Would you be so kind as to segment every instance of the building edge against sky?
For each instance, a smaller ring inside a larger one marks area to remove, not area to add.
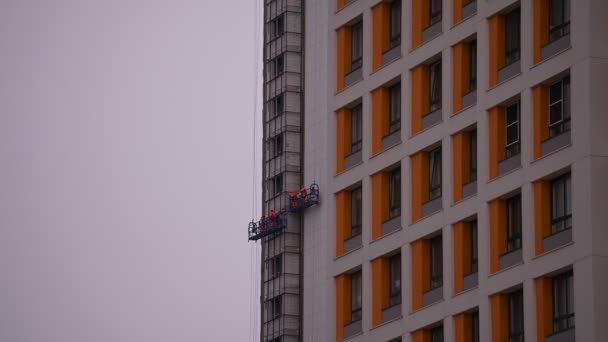
[[[608,341],[608,294],[608,180],[608,114],[608,21],[608,3],[602,0],[442,0],[264,0],[264,213],[289,207],[288,193],[304,184],[318,183],[321,203],[298,214],[285,214],[285,228],[262,239],[261,341],[524,341]]]

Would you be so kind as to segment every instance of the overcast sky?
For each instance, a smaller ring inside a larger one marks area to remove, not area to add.
[[[252,154],[254,97],[255,15],[254,0],[214,1],[210,0],[0,0],[0,342],[129,342],[250,341],[251,245],[246,240],[246,227],[252,216]]]

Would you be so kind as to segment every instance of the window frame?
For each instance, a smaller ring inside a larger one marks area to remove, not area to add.
[[[280,156],[284,153],[284,133],[280,133],[268,139],[267,144],[268,142],[268,160],[271,160]]]
[[[351,25],[351,72],[358,70],[362,68],[363,48],[363,21],[361,20]]]
[[[522,215],[521,194],[517,194],[505,200],[506,220],[506,244],[507,250],[505,254],[521,249],[523,241],[522,234]]]
[[[429,152],[429,201],[442,197],[442,153],[441,146],[440,146]],[[434,182],[434,173],[437,172],[438,182],[436,185]]]
[[[351,238],[362,234],[362,187],[359,186],[351,191]],[[356,208],[358,208],[358,213],[356,213]],[[358,198],[356,197],[358,193]],[[357,218],[357,220],[354,219]]]
[[[524,338],[525,324],[523,306],[523,289],[518,290],[508,294],[508,342],[523,342]],[[521,325],[520,330],[516,330],[518,329],[517,325]],[[518,322],[514,322],[513,318],[517,319]],[[514,312],[516,308],[520,312]]]
[[[276,278],[280,276],[283,272],[282,273],[283,260],[282,262],[283,255],[282,253],[280,254],[268,259],[266,262],[267,264],[267,269],[268,275],[267,280],[271,280]]]
[[[548,90],[549,96],[548,95],[549,117],[549,138],[554,137],[563,133],[570,131],[570,123],[571,117],[570,108],[570,77],[567,76],[548,86]],[[553,107],[560,109],[561,118],[553,123],[552,121],[552,116],[551,112]],[[560,88],[560,98],[552,102],[551,96],[553,87],[557,87],[558,85]]]
[[[548,3],[549,8],[548,15],[549,16],[548,23],[548,43],[553,42],[569,34],[570,34],[570,21],[571,7],[570,0],[549,0]],[[559,14],[559,18],[555,17],[554,7],[556,3],[561,3],[561,10]]]
[[[439,288],[443,286],[443,255],[442,234],[441,234],[429,239],[429,243],[430,247],[429,250],[430,256],[429,260],[430,264],[430,290]]]
[[[551,235],[556,234],[569,229],[572,229],[572,213],[571,174],[567,173],[550,181],[551,197],[551,203],[550,207],[551,217]],[[556,199],[555,198],[560,195],[555,193],[556,187],[562,185],[563,203],[563,215],[556,217],[556,212],[554,207]],[[563,226],[560,228],[556,228],[557,223]]]
[[[401,294],[402,283],[401,264],[401,253],[389,256],[389,307],[400,304],[402,299]]]
[[[521,120],[520,109],[521,109],[519,100],[505,107],[505,160],[513,156],[520,154],[521,150],[521,128],[520,124]],[[515,126],[517,134],[517,138],[513,141],[509,143],[509,128]],[[509,123],[509,109],[515,108],[515,114],[516,120]]]
[[[442,20],[442,0],[429,0],[429,23],[428,27],[430,27],[437,23],[441,22]]]
[[[505,15],[505,66],[513,64],[521,59],[521,11],[519,7],[518,7]]]
[[[401,216],[401,199],[402,195],[401,186],[401,167],[397,167],[389,172],[389,220]]]
[[[431,113],[440,110],[442,107],[442,61],[440,57],[439,60],[429,64],[429,113]]]
[[[280,173],[272,177],[268,178],[267,182],[268,188],[268,198],[271,199],[281,195],[283,192],[283,173]]]
[[[393,0],[390,5],[389,26],[389,50],[401,45],[402,17],[402,11],[401,0]]]
[[[284,13],[282,13],[268,22],[269,26],[268,35],[269,41],[273,41],[279,38],[284,35],[285,31],[285,22]]]
[[[359,104],[351,109],[351,154],[362,150],[362,140],[363,136],[362,120],[363,113],[362,112],[362,104]],[[356,131],[359,134],[355,134]]]
[[[555,334],[571,329],[575,327],[575,323],[574,316],[575,318],[573,291],[573,272],[571,270],[564,273],[557,275],[552,278],[552,326],[553,334]],[[560,287],[562,287],[566,296],[566,298],[557,297]]]
[[[401,102],[401,81],[388,88],[389,98],[389,131],[388,135],[400,131],[401,127],[401,113],[402,109]]]
[[[362,320],[362,274],[361,270],[359,270],[350,274],[351,282],[351,321],[350,323]],[[357,288],[358,292],[359,293],[355,293]]]

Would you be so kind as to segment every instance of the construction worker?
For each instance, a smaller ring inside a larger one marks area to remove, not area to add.
[[[303,205],[306,202],[307,198],[307,189],[303,184],[300,189],[300,201]]]
[[[278,214],[273,210],[271,210],[269,216],[270,223],[271,227],[272,228],[276,227],[278,223]]]
[[[293,208],[297,208],[298,206],[298,193],[296,190],[292,190],[289,195],[291,206]]]
[[[259,232],[261,233],[265,231],[266,221],[266,216],[264,215],[262,215],[259,222],[258,227],[259,225]]]

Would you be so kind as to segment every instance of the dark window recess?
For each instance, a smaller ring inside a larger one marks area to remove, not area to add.
[[[358,321],[362,319],[362,280],[361,271],[359,271],[351,274],[351,322]]]
[[[478,224],[476,220],[470,222],[470,234],[471,256],[471,273],[478,273]]]
[[[268,80],[271,80],[283,74],[284,70],[284,55],[282,54],[271,60],[267,63],[267,76]]]
[[[393,133],[400,130],[401,126],[401,86],[399,82],[389,88],[389,134]]]
[[[570,0],[549,0],[549,42],[554,41],[570,33]]]
[[[391,2],[390,11],[390,43],[389,45],[391,49],[400,45],[401,41],[401,0],[395,0]]]
[[[283,154],[283,134],[280,134],[268,139],[268,145],[269,159],[271,159],[279,156]]]
[[[551,182],[551,232],[553,234],[572,228],[571,199],[571,177],[569,173],[556,179]]]
[[[479,312],[477,311],[471,314],[471,342],[480,342],[479,321]]]
[[[443,336],[443,326],[439,326],[431,329],[430,334],[431,339],[429,340],[432,342],[442,342],[444,341]]]
[[[362,27],[363,25],[361,21],[351,26],[351,71],[361,68],[362,64]]]
[[[269,40],[273,40],[283,35],[284,33],[284,19],[283,15],[281,15],[269,22]]]
[[[523,290],[518,290],[508,295],[508,303],[509,315],[508,330],[509,342],[524,342],[524,328],[523,305]]]
[[[268,321],[277,318],[281,315],[282,311],[282,296],[278,296],[266,301],[266,320]]]
[[[442,236],[440,235],[430,239],[430,273],[431,279],[430,284],[430,288],[433,289],[443,286],[443,272],[442,261],[443,257],[442,244]]]
[[[397,254],[390,257],[389,262],[390,275],[389,280],[390,284],[389,293],[389,306],[392,306],[401,303],[401,254]]]
[[[401,213],[401,168],[397,168],[391,171],[389,175],[389,214],[390,218],[400,217]]]
[[[568,272],[557,276],[553,278],[553,334],[558,333],[575,327],[574,318],[574,306],[573,283],[573,275],[572,270]]]
[[[268,119],[271,119],[283,113],[283,94],[279,94],[281,95],[276,96],[273,98],[267,103]]]
[[[553,84],[549,88],[549,132],[550,138],[570,130],[570,81],[569,77],[567,77]]]
[[[520,249],[522,247],[521,212],[521,195],[518,194],[506,200],[507,222],[506,221],[507,231],[507,253]]]
[[[362,105],[357,105],[356,107],[352,108],[351,113],[351,153],[353,153],[362,150]]]
[[[429,0],[430,4],[429,5],[429,26],[431,26],[441,21],[442,19],[442,0]]]
[[[477,41],[475,40],[469,43],[469,92],[476,90],[477,82]]]
[[[472,182],[477,179],[477,130],[472,130],[469,134],[469,151],[470,157],[469,159],[470,163],[469,167],[470,171],[470,181]]]
[[[356,236],[361,234],[362,224],[362,188],[359,187],[351,191],[351,236]]]
[[[506,109],[506,115],[505,125],[506,135],[505,133],[506,140],[505,144],[506,148],[506,158],[511,157],[520,153],[520,106],[519,101],[515,103],[510,105]]]
[[[508,65],[520,60],[520,10],[519,8],[512,11],[506,15],[505,22],[505,65]]]
[[[441,197],[442,191],[442,164],[441,157],[442,159],[441,146],[429,152],[429,179],[430,183],[429,190],[429,200],[432,200]]]
[[[266,261],[268,275],[268,279],[272,279],[277,277],[281,275],[282,271],[282,255],[277,255],[279,256],[274,257]]]
[[[271,178],[267,180],[268,192],[270,198],[271,198],[280,194],[283,190],[283,176],[284,175],[280,174]]]
[[[430,79],[430,85],[429,94],[430,108],[429,112],[433,112],[442,108],[442,69],[441,60],[429,65]]]

